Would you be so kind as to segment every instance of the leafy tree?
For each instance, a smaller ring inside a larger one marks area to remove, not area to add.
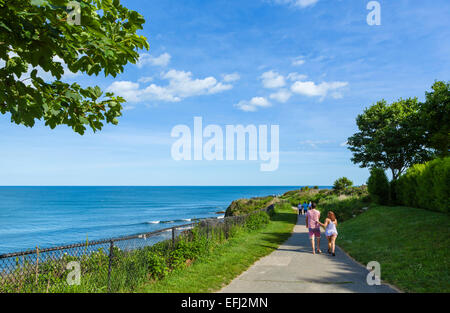
[[[421,105],[420,111],[422,124],[424,128],[428,146],[436,150],[437,154],[444,157],[449,155],[450,129],[450,83],[439,81],[434,83],[431,92],[426,92],[426,102]]]
[[[387,204],[389,200],[390,186],[389,182],[384,170],[381,168],[373,167],[370,172],[370,176],[367,183],[368,191],[372,201],[379,204]]]
[[[88,126],[94,131],[102,129],[104,122],[118,124],[117,117],[121,116],[122,104],[125,100],[108,92],[104,94],[99,87],[83,87],[76,83],[69,84],[61,80],[65,71],[90,75],[103,73],[114,77],[122,72],[127,62],[136,63],[139,57],[138,49],[149,49],[146,38],[135,33],[142,28],[145,20],[139,13],[129,10],[120,4],[119,0],[79,0],[80,11],[74,12],[66,0],[0,0],[0,110],[2,114],[10,113],[12,122],[32,127],[36,120],[44,120],[46,125],[52,128],[63,123],[82,135]],[[80,14],[80,26],[73,22],[72,13]]]
[[[337,179],[334,183],[333,188],[335,191],[340,193],[340,192],[344,191],[353,185],[353,182],[346,177],[344,177]]]
[[[356,121],[359,131],[348,139],[349,148],[353,153],[352,161],[356,164],[360,164],[360,167],[379,167],[383,169],[390,169],[394,181],[398,178],[400,174],[413,164],[418,163],[422,163],[428,160],[432,157],[432,153],[425,146],[426,142],[423,129],[420,123],[419,113],[419,104],[416,98],[410,98],[405,100],[401,99],[391,104],[387,104],[384,100],[378,102],[374,105],[366,109],[363,114],[358,115]]]

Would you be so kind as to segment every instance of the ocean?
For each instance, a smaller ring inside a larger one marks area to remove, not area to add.
[[[224,211],[234,199],[281,194],[287,191],[300,188],[296,186],[268,186],[236,187],[231,187],[0,187],[0,254],[21,251],[38,247],[42,248],[65,244],[102,239],[146,232],[188,223],[193,219],[206,218],[219,218],[224,215],[216,212]]]

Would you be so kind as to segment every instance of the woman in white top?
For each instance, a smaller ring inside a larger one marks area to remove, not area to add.
[[[325,228],[325,234],[328,240],[328,253],[331,253],[334,257],[335,255],[335,243],[338,233],[336,227],[338,223],[334,213],[335,212],[329,211],[325,220],[325,223],[323,224],[319,222],[320,225]]]

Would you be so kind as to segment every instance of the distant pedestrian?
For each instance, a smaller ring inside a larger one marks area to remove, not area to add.
[[[308,210],[308,205],[305,201],[303,204],[303,213],[306,214]]]
[[[308,210],[312,208],[312,202],[310,201],[308,205]]]
[[[300,202],[297,207],[298,211],[298,215],[304,214],[303,213],[302,205]]]
[[[316,205],[317,204],[313,203],[311,205],[311,209],[307,211],[306,218],[306,227],[308,228],[309,232],[309,237],[311,241],[312,250],[314,255],[316,250],[315,247],[315,239],[317,239],[317,253],[321,254],[322,252],[320,249],[320,235],[321,237],[319,220],[320,216],[320,212],[316,209]]]
[[[336,227],[338,223],[334,213],[335,212],[329,211],[325,220],[325,223],[323,224],[319,222],[319,224],[325,228],[325,234],[327,238],[328,242],[328,253],[333,255],[334,257],[335,255],[335,242],[338,235],[338,233]]]

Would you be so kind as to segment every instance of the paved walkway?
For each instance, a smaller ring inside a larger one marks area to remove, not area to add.
[[[297,224],[294,228],[292,236],[274,252],[267,256],[260,259],[247,270],[220,291],[227,293],[303,293],[338,292],[383,293],[396,291],[387,285],[369,286],[366,281],[368,270],[348,257],[342,250],[336,247],[336,257],[327,254],[327,240],[322,232],[320,247],[323,253],[314,255],[312,253],[304,216],[299,216]]]

